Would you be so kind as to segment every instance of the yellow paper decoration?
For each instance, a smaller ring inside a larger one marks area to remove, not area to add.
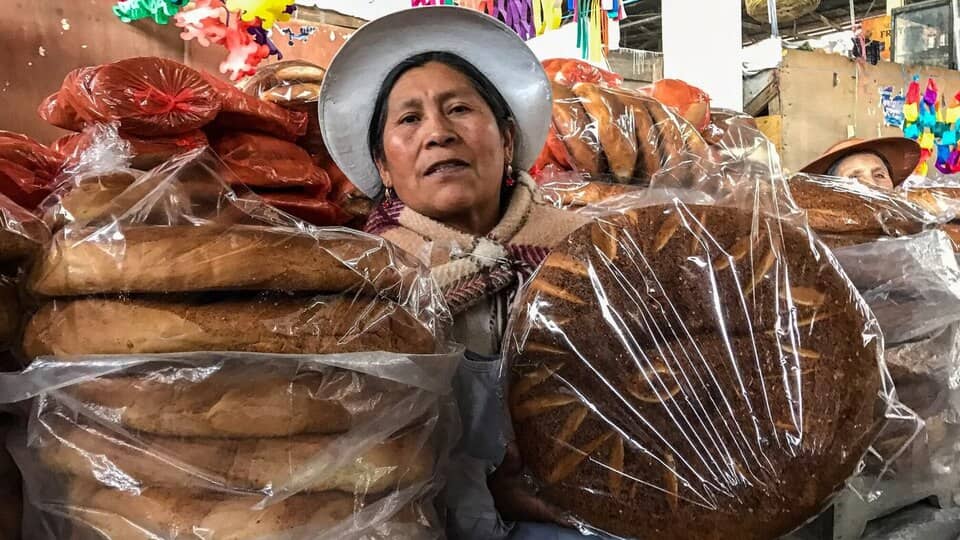
[[[921,148],[931,150],[935,147],[935,134],[929,131],[925,131],[920,137],[918,142]]]
[[[921,176],[926,176],[928,172],[928,165],[926,162],[922,162],[917,168],[914,173]]]
[[[908,104],[910,103],[904,105],[903,110],[905,119],[907,123],[911,123],[917,121],[919,117],[919,109],[918,104]]]
[[[249,22],[256,18],[260,18],[263,29],[270,29],[276,21],[283,22],[290,20],[290,14],[286,12],[287,7],[293,3],[292,0],[226,0],[226,7],[229,12],[234,12],[241,11],[241,20]]]
[[[946,123],[952,125],[957,122],[960,118],[960,106],[951,106],[947,108],[946,117]]]
[[[544,32],[558,29],[562,23],[562,0],[533,0],[533,10],[535,31],[537,35],[542,35]]]

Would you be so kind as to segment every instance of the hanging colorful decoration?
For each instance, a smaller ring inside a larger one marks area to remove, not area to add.
[[[921,161],[914,174],[925,176],[929,173],[928,160],[935,156],[935,168],[943,174],[953,174],[960,173],[960,149],[957,144],[960,136],[960,92],[954,96],[951,104],[947,106],[945,97],[941,93],[934,79],[929,78],[921,94],[919,76],[914,76],[909,84],[903,108],[903,130],[904,136],[918,142],[921,149]]]
[[[443,5],[454,5],[468,8],[487,13],[489,15],[499,19],[516,32],[522,39],[526,40],[536,36],[533,7],[531,0],[425,0],[411,0],[411,7],[421,7]]]
[[[180,0],[121,0],[112,10],[124,23],[151,17],[157,24],[167,24],[171,18],[181,31],[180,37],[186,41],[194,40],[201,46],[207,47],[213,44],[225,47],[229,53],[220,66],[220,71],[235,80],[254,73],[261,62],[272,55],[282,59],[281,52],[270,38],[270,29],[276,21],[288,21],[296,9],[290,0],[225,0]]]
[[[562,23],[563,13],[562,8],[563,0],[533,0],[532,6],[535,32],[538,36],[543,34],[547,31],[559,29]]]
[[[113,6],[113,12],[122,22],[129,23],[135,21],[149,18],[154,20],[158,24],[165,25],[183,6],[187,0],[120,0],[117,4]]]
[[[573,17],[577,25],[577,43],[581,51],[582,58],[597,63],[602,62],[609,48],[610,40],[610,20],[621,21],[626,15],[622,0],[567,0],[567,8],[573,12]]]
[[[239,12],[243,21],[250,23],[254,22],[259,19],[261,27],[268,30],[278,21],[285,22],[289,20],[292,13],[292,6],[290,0],[226,0],[226,9],[232,13]]]

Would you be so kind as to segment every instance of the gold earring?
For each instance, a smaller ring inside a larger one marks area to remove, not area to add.
[[[385,187],[385,192],[384,194],[385,200],[392,200],[394,197],[394,191],[392,187],[388,186]]]

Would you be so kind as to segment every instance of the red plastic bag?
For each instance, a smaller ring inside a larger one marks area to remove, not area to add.
[[[325,199],[321,196],[312,196],[305,192],[272,192],[258,194],[271,206],[317,226],[329,226],[345,224],[351,220],[351,216],[347,214],[334,203]]]
[[[212,145],[223,161],[238,177],[241,182],[249,186],[259,188],[283,188],[308,186],[324,195],[330,191],[330,181],[325,172],[316,167],[310,156],[305,150],[290,142],[264,135],[249,133],[234,133],[217,138]]]
[[[232,131],[236,130],[249,131],[253,130],[269,134],[279,138],[292,141],[306,134],[307,126],[307,115],[299,111],[288,110],[274,104],[262,101],[256,97],[245,94],[237,88],[209,74],[203,74],[211,86],[216,89],[222,100],[222,108],[211,127],[224,131]]]
[[[131,166],[136,169],[148,170],[168,160],[178,154],[208,145],[207,136],[200,130],[194,131],[171,137],[145,138],[128,135],[121,137],[130,145],[131,155]],[[88,133],[73,133],[60,138],[51,145],[53,149],[67,157],[68,161],[75,161],[79,156],[94,140],[94,134]]]
[[[9,132],[0,132],[0,192],[17,204],[27,209],[34,209],[51,192],[52,184],[59,173],[64,158],[58,153],[22,135]]]
[[[572,86],[577,83],[586,82],[612,87],[620,87],[623,83],[623,77],[615,73],[601,69],[585,61],[576,59],[549,59],[542,62],[543,67],[551,81],[568,86]]]
[[[683,81],[674,79],[663,79],[639,91],[674,109],[684,118],[701,131],[707,128],[710,123],[710,98],[704,91]]]
[[[56,127],[73,131],[79,131],[83,129],[85,124],[78,112],[70,105],[64,99],[60,98],[60,92],[58,91],[44,99],[38,108],[38,113],[41,118],[48,123]]]
[[[65,81],[58,96],[72,106],[86,123],[105,123],[115,121],[120,123],[121,131],[145,137],[172,136],[196,130],[211,122],[221,107],[220,96],[198,71],[174,61],[155,57],[129,58],[94,68],[84,68],[71,73]]]

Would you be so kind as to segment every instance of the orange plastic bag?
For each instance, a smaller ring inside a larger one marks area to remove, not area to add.
[[[59,173],[63,159],[59,153],[44,146],[23,135],[9,132],[0,132],[0,192],[22,207],[32,210],[51,192],[53,182]]]
[[[283,139],[292,141],[307,133],[307,114],[299,111],[288,110],[276,105],[246,94],[237,88],[209,74],[204,74],[206,79],[216,90],[222,100],[222,109],[211,127],[217,130],[226,132],[238,130],[262,132]]]
[[[249,133],[233,133],[215,139],[212,145],[223,161],[237,176],[243,184],[256,188],[285,188],[309,186],[324,195],[330,191],[330,181],[325,172],[316,167],[310,156],[305,150],[290,142],[264,135]]]

